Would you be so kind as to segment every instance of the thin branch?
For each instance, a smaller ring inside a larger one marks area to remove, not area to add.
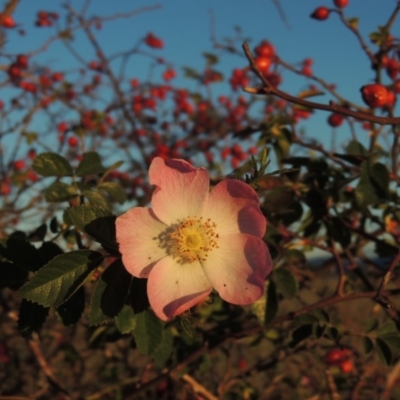
[[[274,87],[261,72],[257,66],[248,44],[244,41],[243,49],[250,64],[251,69],[255,72],[264,85],[264,87],[260,88],[244,87],[243,91],[253,94],[267,94],[274,95],[294,104],[297,104],[307,108],[316,109],[333,112],[352,117],[362,120],[376,123],[382,125],[387,125],[400,124],[400,117],[381,117],[361,112],[355,111],[339,105],[330,100],[329,105],[309,101],[293,96]]]
[[[393,272],[395,268],[398,264],[400,260],[400,250],[395,257],[393,259],[387,271],[383,277],[380,284],[376,294],[375,300],[386,308],[393,308],[393,306],[384,299],[382,293],[383,293],[388,282],[391,278]]]

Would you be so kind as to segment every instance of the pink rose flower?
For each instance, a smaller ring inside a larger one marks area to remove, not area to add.
[[[209,192],[209,175],[205,168],[195,168],[186,161],[177,159],[165,160],[157,157],[152,161],[149,171],[150,183],[156,187],[152,197],[152,208],[134,207],[116,219],[116,233],[123,262],[129,273],[138,278],[148,278],[147,289],[150,305],[157,316],[163,320],[167,320],[187,310],[207,297],[214,288],[225,301],[240,305],[250,304],[260,298],[264,291],[265,279],[272,269],[272,261],[267,247],[262,238],[266,229],[266,221],[260,210],[258,196],[250,186],[239,180],[229,179],[222,181]]]

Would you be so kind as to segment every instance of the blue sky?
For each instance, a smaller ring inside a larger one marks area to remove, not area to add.
[[[299,62],[307,57],[314,58],[314,71],[319,77],[336,84],[339,93],[355,102],[361,103],[359,88],[371,80],[373,72],[355,37],[340,22],[336,14],[332,14],[329,19],[322,22],[313,20],[308,16],[318,6],[332,7],[333,0],[281,0],[280,4],[286,16],[288,25],[281,18],[272,0],[168,0],[156,2],[145,0],[123,1],[92,0],[86,16],[95,15],[104,16],[159,5],[159,9],[142,13],[136,16],[106,23],[102,30],[96,32],[105,53],[109,55],[132,47],[150,31],[164,40],[165,48],[154,52],[173,62],[178,71],[184,66],[202,69],[204,65],[203,51],[212,51],[211,32],[211,13],[213,17],[213,29],[218,40],[234,35],[234,26],[240,26],[245,37],[251,38],[251,43],[255,45],[264,39],[271,41],[275,46],[280,57],[289,62]],[[13,17],[26,31],[26,36],[19,36],[16,31],[9,31],[10,52],[27,52],[39,47],[52,31],[51,28],[38,28],[34,26],[34,16],[38,9],[61,12],[64,1],[46,0],[35,1],[22,0]],[[368,42],[367,35],[379,25],[385,23],[396,4],[396,0],[350,0],[350,4],[345,10],[347,17],[360,17],[360,30]],[[61,44],[53,44],[47,51],[36,56],[34,60],[45,63],[55,70],[76,67],[77,63],[67,52]],[[310,135],[321,137],[321,131],[329,138],[331,130],[326,123],[327,114],[319,110],[307,125]],[[307,79],[286,73],[281,88],[294,95],[311,83]],[[96,57],[94,51],[82,34],[77,34],[72,44],[75,48],[88,62]],[[129,65],[129,73],[132,77],[145,78],[148,71],[148,61],[142,57],[135,57]],[[245,60],[237,56],[224,56],[218,68],[228,76],[231,70],[246,65]],[[178,86],[191,85],[181,72],[174,84]],[[348,137],[348,128],[344,126],[338,130],[339,141]],[[85,2],[81,0],[71,0],[71,4],[79,11]],[[228,92],[224,85],[215,85],[215,91]],[[329,96],[322,96],[317,101],[329,102]],[[400,31],[398,22],[392,31]]]

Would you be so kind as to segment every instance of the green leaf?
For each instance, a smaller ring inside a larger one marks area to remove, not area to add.
[[[163,366],[171,355],[173,348],[173,337],[172,333],[170,329],[164,329],[162,332],[162,336],[161,341],[159,345],[152,354],[152,355],[156,362],[158,366]]]
[[[304,313],[306,314],[302,314],[296,317],[294,321],[298,324],[303,325],[318,323],[319,323],[319,318],[318,318],[314,315],[310,313]]]
[[[147,279],[143,279],[134,277],[133,276],[130,288],[130,303],[135,313],[140,313],[148,309],[150,305],[147,294]]]
[[[359,21],[359,19],[355,17],[347,19],[347,21],[348,25],[352,27],[354,29],[358,29]]]
[[[193,68],[187,67],[182,67],[183,72],[185,77],[187,78],[201,80],[201,74],[200,74],[195,70]]]
[[[294,265],[300,267],[305,265],[307,261],[305,256],[303,252],[299,250],[295,249],[286,249],[284,252],[283,256],[288,264]]]
[[[47,232],[47,226],[44,222],[44,224],[42,224],[32,232],[28,235],[27,240],[30,242],[43,242]]]
[[[365,333],[368,333],[373,331],[378,328],[379,322],[376,318],[370,318],[367,322],[366,324]]]
[[[389,347],[393,353],[399,354],[400,352],[400,336],[398,335],[396,336],[386,336],[383,338],[382,338]]]
[[[126,194],[124,190],[120,185],[115,182],[104,182],[98,186],[99,189],[105,191],[108,195],[112,196],[110,197],[119,203],[119,204],[123,204],[126,200],[127,199]]]
[[[138,347],[142,354],[149,355],[156,351],[160,345],[162,341],[163,337],[163,322],[156,317],[152,311],[147,310],[142,313],[137,315],[137,321],[136,326],[134,330],[134,335],[136,343]]]
[[[0,246],[0,255],[17,265],[27,270],[32,271],[36,271],[42,267],[43,263],[38,252],[37,248],[30,243],[24,239],[16,236],[12,236],[7,239],[4,247],[1,243]]]
[[[355,189],[355,195],[357,203],[361,206],[366,206],[375,204],[380,201],[388,199],[389,187],[389,174],[385,166],[380,163],[371,164],[370,160],[362,162],[361,169],[361,174],[360,179]]]
[[[20,304],[18,322],[18,329],[22,336],[28,337],[34,332],[39,331],[46,319],[49,312],[49,308],[40,305],[23,299]]]
[[[42,176],[46,177],[55,176],[53,177],[72,176],[73,174],[73,170],[67,159],[60,155],[56,153],[47,152],[36,156],[33,162],[32,166],[35,172]]]
[[[100,306],[103,312],[110,317],[116,317],[125,303],[128,295],[132,277],[127,271],[122,263],[121,259],[117,259],[110,265],[107,268],[103,273],[101,279],[108,284],[107,285],[102,295]]]
[[[111,320],[111,318],[105,314],[103,312],[101,308],[101,299],[105,289],[108,284],[101,279],[99,279],[96,284],[92,297],[91,302],[89,313],[89,326],[95,326],[103,324]]]
[[[57,312],[65,326],[69,326],[77,323],[81,316],[84,310],[85,304],[85,294],[84,287],[80,287],[68,300],[63,303],[57,308]]]
[[[329,323],[330,317],[329,319],[329,315],[324,309],[320,308],[317,308],[312,311],[312,314],[316,316],[319,322],[325,323]]]
[[[73,198],[78,196],[76,189],[72,185],[61,182],[56,181],[45,190],[44,194],[47,202],[60,202],[67,201]]]
[[[102,247],[110,253],[110,254],[119,255],[119,247],[116,241],[116,230],[115,226],[116,216],[107,216],[98,218],[90,222],[86,225],[84,229],[86,233],[102,245]]]
[[[379,357],[381,361],[384,365],[390,365],[392,361],[392,352],[388,345],[383,339],[377,338],[375,342],[375,344]]]
[[[351,140],[346,147],[346,153],[349,155],[355,156],[359,156],[363,159],[370,157],[370,154],[364,146],[360,143],[354,140]]]
[[[218,56],[217,56],[214,54],[206,52],[203,52],[203,55],[206,59],[208,65],[213,65],[217,63],[218,63],[219,59]]]
[[[53,259],[36,273],[36,275],[20,289],[20,295],[26,299],[37,303],[46,307],[54,306],[58,306],[77,290],[89,273],[102,262],[103,257],[100,253],[88,250],[79,250],[59,255]]]
[[[83,154],[83,157],[75,172],[77,176],[82,176],[96,174],[100,174],[104,173],[106,169],[103,166],[99,154],[95,152],[88,152]]]
[[[326,327],[325,332],[325,333],[330,340],[336,341],[338,339],[339,335],[339,331],[336,327],[332,326],[330,327]]]
[[[293,348],[294,347],[302,341],[306,339],[312,335],[313,333],[313,325],[309,324],[305,325],[302,325],[298,327],[292,332],[291,337],[291,342],[289,343],[289,347]]]
[[[69,208],[65,211],[66,215],[78,229],[84,231],[85,226],[94,220],[101,217],[106,217],[111,215],[111,212],[107,209],[100,207],[92,205],[79,205],[81,206],[73,207]]]
[[[374,344],[372,340],[368,337],[367,336],[363,336],[362,339],[363,343],[363,347],[365,354],[369,354],[373,349],[374,348]]]
[[[137,321],[137,318],[133,310],[130,306],[124,305],[118,314],[115,318],[115,322],[118,329],[122,334],[126,334],[130,333],[135,329]]]
[[[0,262],[0,290],[7,287],[13,289],[17,289],[24,284],[28,277],[28,270],[16,264],[8,262]]]
[[[266,325],[270,324],[276,316],[278,312],[278,296],[277,296],[275,283],[271,280],[269,280],[268,282],[267,280],[266,299],[265,324]]]
[[[298,283],[291,272],[291,271],[282,267],[276,269],[273,271],[272,278],[276,284],[278,290],[286,297],[293,298],[297,294],[298,288]]]
[[[399,335],[397,328],[394,322],[392,321],[388,321],[378,329],[376,333],[378,337],[392,336]]]
[[[82,195],[87,198],[91,205],[99,207],[107,210],[108,209],[110,208],[109,204],[104,196],[99,191],[95,190],[86,190],[82,192]]]

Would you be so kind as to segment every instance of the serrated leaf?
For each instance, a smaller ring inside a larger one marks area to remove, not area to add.
[[[363,347],[365,354],[369,354],[372,350],[374,348],[374,344],[372,340],[368,337],[366,336],[364,336],[362,337]]]
[[[98,153],[94,152],[88,152],[83,154],[83,157],[78,166],[75,172],[77,176],[82,176],[96,174],[100,174],[104,173],[106,169],[102,166],[101,158]]]
[[[6,287],[10,288],[14,290],[18,289],[22,284],[24,284],[28,277],[28,270],[16,264],[11,263],[6,261],[2,262],[0,260],[0,289],[6,288]]]
[[[324,334],[326,327],[326,325],[314,324],[312,326],[313,335],[317,338],[319,338]]]
[[[286,297],[293,298],[297,294],[298,288],[298,283],[291,272],[287,269],[283,268],[278,268],[273,271],[272,278],[276,284],[278,290]]]
[[[384,365],[390,365],[392,361],[392,352],[388,345],[383,339],[377,338],[375,342],[375,346],[377,350],[379,357],[381,361]]]
[[[127,334],[131,332],[135,329],[137,321],[136,320],[136,315],[135,315],[133,310],[130,306],[126,305],[124,305],[114,320],[119,331],[123,334]]]
[[[326,323],[328,323],[330,319],[329,316],[329,315],[325,310],[321,308],[317,308],[312,311],[312,314],[315,315],[319,322]]]
[[[45,223],[41,225],[28,235],[27,240],[31,242],[42,242],[44,239],[46,235],[47,231],[47,226]]]
[[[58,233],[58,226],[59,228],[57,217],[53,217],[50,222],[49,228],[50,226],[50,231],[53,233]]]
[[[86,233],[102,245],[102,247],[110,253],[110,254],[119,255],[119,247],[116,241],[116,230],[115,226],[116,216],[107,216],[105,217],[101,217],[94,220],[87,224],[84,229]]]
[[[203,52],[203,56],[206,58],[208,66],[209,65],[213,65],[217,63],[218,63],[219,59],[218,56],[217,56],[214,54],[206,52]]]
[[[133,276],[130,288],[130,303],[135,313],[140,313],[148,309],[150,305],[147,294],[147,279],[143,279],[134,277]]]
[[[332,327],[326,327],[325,331],[325,335],[330,339],[334,341],[336,341],[338,339],[339,335],[339,331],[336,327]]]
[[[85,226],[94,220],[98,218],[104,217],[111,216],[111,212],[107,209],[100,207],[92,205],[80,205],[80,206],[68,208],[65,212],[67,218],[69,218],[76,227],[81,230],[84,231]]]
[[[377,336],[381,337],[399,335],[399,333],[395,324],[393,321],[388,321],[378,329],[376,333],[378,335]]]
[[[160,346],[163,336],[163,322],[156,317],[152,311],[147,310],[142,313],[137,315],[137,323],[134,331],[134,335],[136,343],[138,347],[142,354],[149,355],[156,351],[156,349]]]
[[[270,324],[276,316],[278,312],[278,296],[277,296],[275,283],[271,280],[269,280],[268,282],[267,280],[266,295],[265,293],[266,299],[265,324],[266,325]]]
[[[95,326],[103,324],[113,319],[104,314],[101,308],[101,299],[104,291],[107,285],[108,284],[101,279],[99,279],[96,284],[92,297],[91,302],[89,313],[89,326]]]
[[[103,194],[96,190],[86,190],[82,192],[82,195],[87,198],[91,205],[99,207],[107,210],[108,209],[110,208],[109,204]]]
[[[68,300],[60,305],[56,310],[62,321],[65,326],[76,324],[80,318],[84,310],[85,304],[85,292],[83,287],[80,287]]]
[[[400,352],[400,336],[398,335],[394,336],[386,336],[380,339],[384,340],[387,345],[388,345],[392,352],[399,354]]]
[[[27,270],[31,271],[35,271],[39,269],[43,264],[39,254],[37,248],[30,243],[23,239],[16,236],[12,236],[7,239],[4,247],[1,243],[0,246],[0,253],[3,257],[12,262]]]
[[[44,307],[36,303],[31,302],[23,299],[20,304],[18,320],[18,329],[22,336],[29,337],[31,333],[39,331],[46,319],[49,312],[49,307]]]
[[[43,242],[41,246],[38,248],[38,252],[41,259],[43,263],[41,264],[43,265],[47,264],[50,261],[55,257],[63,253],[62,249],[56,244],[53,242]]]
[[[304,313],[306,314],[302,314],[296,317],[294,321],[298,324],[303,325],[310,324],[319,323],[319,319],[314,315],[310,313]]]
[[[313,333],[313,325],[309,324],[305,325],[302,325],[298,327],[292,332],[291,337],[291,342],[289,343],[289,347],[293,348],[294,347],[302,341],[306,339],[312,335]]]
[[[103,312],[110,317],[114,317],[118,315],[124,304],[127,299],[132,278],[132,275],[129,274],[122,263],[121,259],[117,259],[110,265],[107,268],[103,273],[101,279],[108,284],[107,285],[102,295],[100,306]]]
[[[357,156],[361,157],[362,159],[366,159],[370,157],[371,154],[370,154],[364,146],[360,143],[354,140],[351,140],[346,147],[346,152],[348,155]]]
[[[173,336],[171,330],[167,328],[162,331],[162,338],[160,344],[152,354],[152,356],[156,362],[158,366],[163,366],[171,355],[173,348]]]
[[[88,250],[79,250],[59,255],[53,259],[36,273],[36,275],[20,289],[20,293],[21,297],[39,304],[46,307],[57,306],[67,299],[68,294],[72,295],[74,291],[78,289],[90,272],[101,263],[103,257],[100,253]]]
[[[355,197],[358,204],[362,206],[374,205],[381,200],[387,199],[389,191],[389,175],[385,166],[380,163],[371,164],[370,159],[361,163],[361,172],[360,179],[355,189]]]
[[[104,191],[120,204],[122,204],[126,201],[127,197],[125,192],[123,188],[118,184],[114,182],[105,182],[98,185],[99,189]]]
[[[56,181],[45,190],[44,194],[47,202],[60,202],[67,201],[79,195],[76,190],[72,185],[61,182]]]
[[[47,152],[37,155],[33,162],[32,167],[38,174],[45,177],[49,177],[53,176],[55,177],[72,176],[73,172],[72,168],[67,159],[60,155],[56,153]]]
[[[306,258],[303,252],[299,250],[295,249],[287,249],[286,251],[285,249],[283,256],[288,264],[292,264],[298,266],[304,266],[306,263]]]
[[[379,324],[379,321],[375,318],[370,318],[367,322],[366,324],[365,333],[368,333],[373,331],[378,328]]]

